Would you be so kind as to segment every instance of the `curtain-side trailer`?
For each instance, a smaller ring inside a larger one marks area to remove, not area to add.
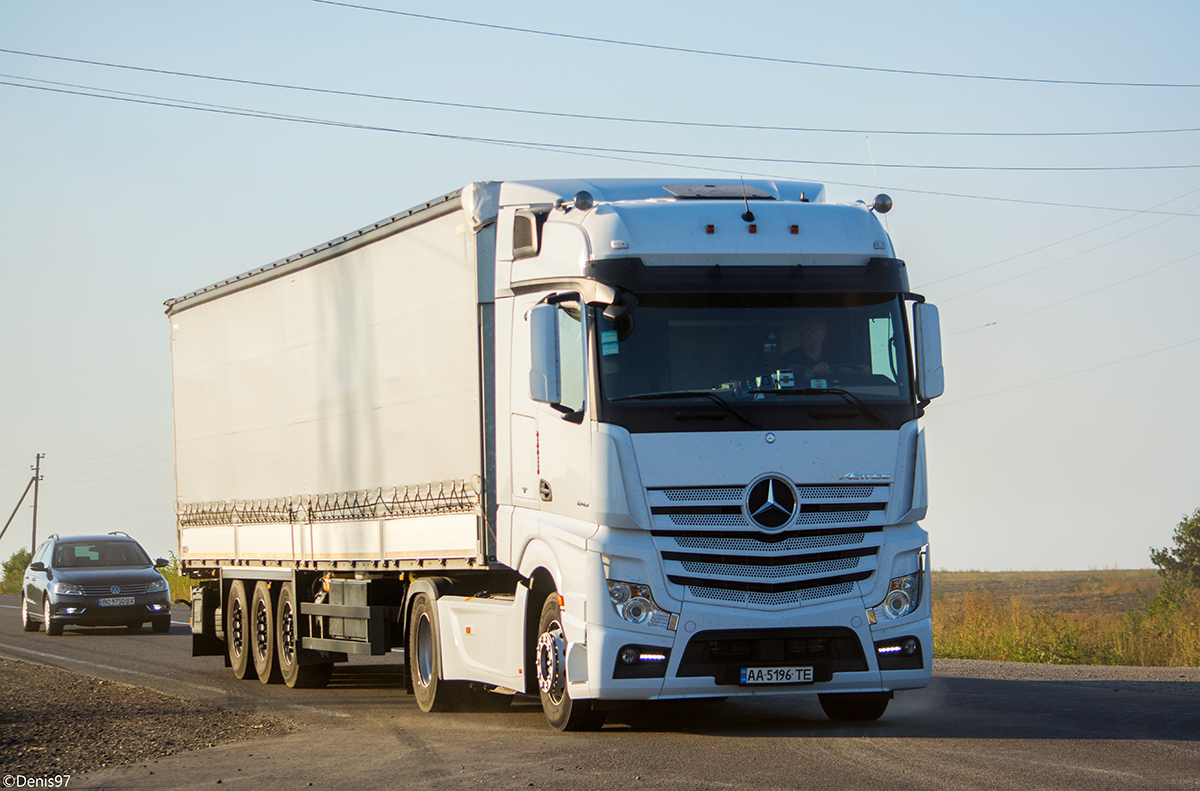
[[[917,420],[943,388],[937,311],[916,294],[876,214],[891,207],[884,195],[871,204],[829,205],[820,184],[773,181],[598,180],[476,183],[331,242],[167,302],[171,331],[179,559],[192,579],[193,655],[222,655],[237,677],[323,686],[337,661],[404,648],[406,677],[422,710],[448,710],[523,694],[539,695],[550,725],[570,730],[600,727],[609,707],[643,699],[813,693],[834,719],[875,719],[897,690],[926,686],[932,662],[924,437]]]

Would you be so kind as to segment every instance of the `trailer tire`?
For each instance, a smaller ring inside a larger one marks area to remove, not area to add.
[[[225,635],[230,666],[236,678],[243,679],[252,679],[256,677],[255,668],[250,655],[251,632],[250,603],[242,580],[234,580],[231,584],[225,609],[226,615],[226,624]]]
[[[546,719],[553,728],[560,731],[587,731],[598,730],[603,726],[607,713],[595,709],[591,701],[572,699],[567,688],[565,661],[566,642],[561,621],[561,613],[557,593],[552,593],[545,601],[540,615],[537,642],[535,649],[535,665],[540,697]]]
[[[460,710],[466,702],[470,692],[468,682],[441,680],[441,662],[436,619],[436,606],[427,594],[421,593],[413,597],[409,620],[408,647],[406,658],[415,696],[420,709],[425,712],[443,712]]]
[[[326,687],[332,675],[333,663],[300,664],[299,658],[302,650],[300,646],[302,634],[298,600],[293,582],[286,582],[281,588],[276,609],[276,635],[275,648],[280,672],[284,683],[290,688],[321,688]]]
[[[891,693],[828,693],[818,695],[820,705],[827,716],[834,721],[871,721],[879,719],[885,712],[892,697]]]
[[[269,582],[261,580],[256,583],[251,605],[250,618],[252,628],[250,645],[255,671],[260,681],[265,684],[282,682],[282,677],[276,657],[276,642],[274,610]]]

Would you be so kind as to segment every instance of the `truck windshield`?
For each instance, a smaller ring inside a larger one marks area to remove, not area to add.
[[[695,421],[690,430],[746,430],[747,424],[767,428],[875,428],[896,424],[915,417],[902,301],[895,295],[855,294],[704,294],[696,295],[639,295],[642,304],[630,315],[615,322],[597,316],[602,419],[626,425],[630,430],[687,431],[678,421]]]

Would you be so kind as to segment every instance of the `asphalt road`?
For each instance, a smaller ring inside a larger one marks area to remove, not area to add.
[[[192,658],[185,615],[177,610],[170,635],[69,628],[59,637],[20,631],[16,596],[0,596],[0,654],[149,688],[234,709],[288,719],[301,726],[290,735],[169,756],[151,764],[109,768],[73,777],[70,789],[191,789],[217,785],[256,789],[603,789],[879,789],[1200,788],[1200,669],[1072,668],[938,660],[929,689],[898,694],[880,722],[852,725],[829,722],[814,699],[779,697],[709,703],[662,703],[614,713],[600,733],[562,734],[549,730],[535,701],[521,699],[505,712],[425,715],[402,689],[398,664],[386,658],[340,667],[327,690],[301,690],[234,679],[219,658]]]

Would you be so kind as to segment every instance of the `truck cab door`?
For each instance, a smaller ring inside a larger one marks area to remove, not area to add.
[[[578,299],[565,298],[552,304],[544,302],[534,307],[530,314],[532,355],[530,377],[530,396],[536,403],[536,465],[541,512],[590,522],[591,467],[591,427],[588,419],[587,330],[587,313]]]

